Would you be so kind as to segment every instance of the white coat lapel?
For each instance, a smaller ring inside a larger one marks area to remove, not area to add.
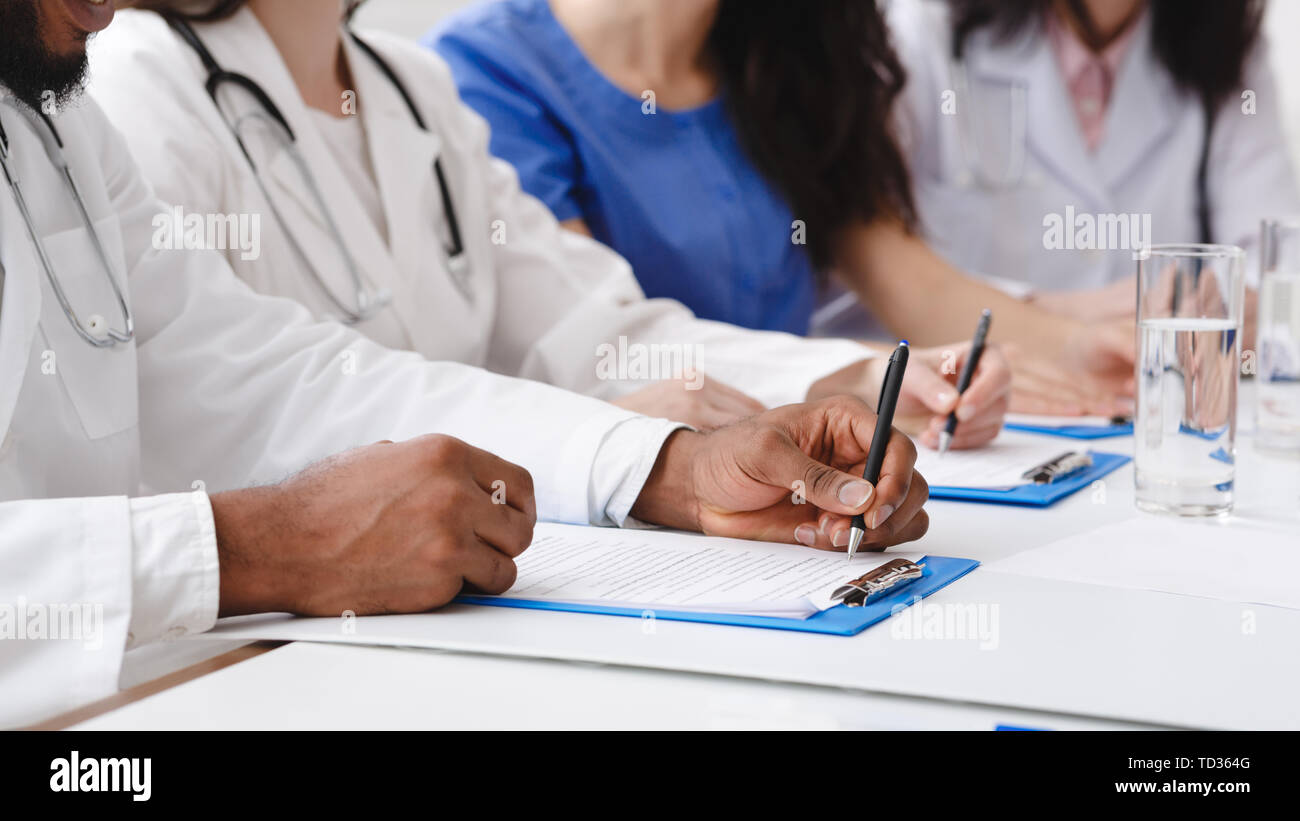
[[[346,50],[358,96],[370,157],[388,226],[389,246],[400,269],[410,271],[426,266],[429,234],[443,218],[432,165],[441,151],[441,139],[436,133],[419,128],[399,92],[381,72],[373,60],[352,42],[348,36]],[[422,115],[430,129],[437,126]]]
[[[274,43],[251,11],[244,8],[226,21],[196,26],[197,34],[223,69],[248,76],[262,89],[285,118],[297,139],[298,149],[310,164],[310,146],[302,127],[307,116],[296,86]],[[279,132],[270,124],[262,122],[263,110],[246,92],[225,84],[219,96],[225,117],[238,123],[237,132],[244,141],[276,207],[290,222],[309,221],[322,231],[328,229],[289,152],[283,150]]]
[[[218,61],[225,68],[247,74],[259,84],[279,108],[296,137],[297,157],[284,146],[264,141],[260,150],[252,149],[269,197],[312,268],[302,274],[319,276],[337,300],[350,309],[356,309],[356,288],[337,243],[343,239],[367,290],[378,292],[377,282],[390,283],[396,279],[387,245],[362,207],[316,125],[276,47],[251,11],[244,9],[227,22],[206,27],[200,32]],[[310,170],[310,180],[304,176],[299,160]]]
[[[1125,179],[1142,159],[1167,139],[1176,121],[1180,94],[1167,70],[1160,63],[1151,45],[1150,14],[1144,14],[1117,74],[1108,109],[1103,137],[1096,155],[1102,179],[1112,189]]]
[[[444,244],[447,226],[433,165],[444,147],[433,112],[420,110],[427,129],[420,129],[400,93],[373,60],[348,38],[345,48],[357,91],[360,111],[388,229],[388,249],[394,269],[391,280],[396,283],[393,307],[416,349],[427,354],[450,351],[448,338],[466,340],[476,338],[469,326],[458,332],[444,324],[459,315],[469,322],[470,311],[450,311],[438,322],[433,322],[426,306],[433,304],[455,305],[454,299],[473,300],[473,293],[465,283],[452,283],[452,274],[446,270]],[[398,76],[414,94],[416,79]],[[455,187],[455,168],[446,168],[450,186]],[[384,57],[394,72],[401,72],[397,61]]]
[[[982,31],[972,37],[969,55],[971,80],[976,105],[988,95],[1009,95],[1017,87],[1024,89],[1027,110],[1025,132],[1026,148],[1045,168],[1045,172],[1061,180],[1080,196],[1080,202],[1070,203],[1082,207],[1103,208],[1110,199],[1097,171],[1094,159],[1088,151],[1071,102],[1070,94],[1049,43],[1038,28],[1033,28],[1008,43],[991,43],[988,32]]]

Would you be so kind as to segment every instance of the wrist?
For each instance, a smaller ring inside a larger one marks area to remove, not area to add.
[[[678,430],[669,435],[659,453],[655,463],[631,511],[631,515],[642,521],[676,529],[700,531],[699,505],[694,483],[694,466],[706,436],[690,430]]]
[[[219,586],[219,617],[288,610],[276,585],[276,571],[261,561],[259,547],[268,541],[260,531],[265,528],[269,519],[266,509],[272,488],[252,488],[210,495],[218,548]]]

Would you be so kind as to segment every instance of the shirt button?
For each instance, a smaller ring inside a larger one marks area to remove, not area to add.
[[[166,631],[165,638],[170,639],[176,639],[185,636],[188,632],[187,628],[180,626],[173,626]]]

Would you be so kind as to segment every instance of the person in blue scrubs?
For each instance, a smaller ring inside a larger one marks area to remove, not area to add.
[[[632,95],[610,82],[591,64],[543,2],[510,2],[476,9],[428,39],[451,65],[463,98],[488,119],[493,128],[492,151],[517,166],[524,188],[547,204],[561,221],[581,219],[594,237],[620,252],[632,265],[648,297],[671,297],[689,306],[699,316],[749,327],[806,334],[814,304],[817,280],[808,254],[791,240],[793,216],[783,196],[752,166],[730,121],[724,100],[717,96],[687,108],[669,109],[651,94]]]
[[[442,23],[422,40],[449,62],[464,100],[486,118],[492,128],[491,150],[517,167],[523,187],[550,207],[565,226],[607,243],[630,261],[647,295],[677,298],[701,316],[755,328],[807,333],[820,289],[836,273],[892,335],[925,345],[943,345],[971,333],[981,307],[993,308],[995,339],[1017,343],[1015,408],[1030,412],[1117,413],[1132,373],[1132,331],[1128,328],[1096,328],[1031,306],[952,269],[917,237],[909,176],[890,128],[891,106],[905,79],[874,1],[844,0],[797,6],[773,0],[506,0],[472,6]]]

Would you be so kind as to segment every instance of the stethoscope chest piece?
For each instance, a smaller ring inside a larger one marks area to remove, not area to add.
[[[57,170],[82,222],[100,268],[110,287],[122,321],[120,328],[113,328],[101,314],[90,314],[84,321],[79,317],[54,266],[31,212],[14,161],[8,135],[0,121],[0,166],[48,283],[67,320],[82,340],[95,347],[106,348],[130,342],[134,334],[134,321],[124,292],[118,281],[83,197],[64,154],[64,144],[52,120],[43,114],[32,112],[10,97],[0,98],[0,110],[7,106],[21,114],[39,138],[52,165]]]

